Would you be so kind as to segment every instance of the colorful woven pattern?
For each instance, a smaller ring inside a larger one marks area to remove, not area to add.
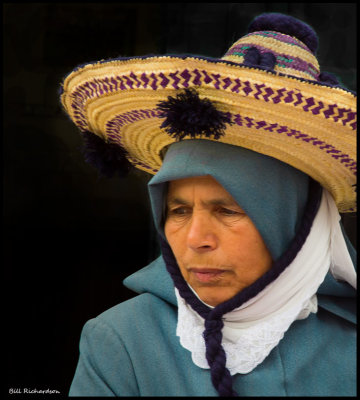
[[[64,108],[81,131],[94,133],[106,142],[116,144],[125,150],[126,158],[138,168],[154,175],[161,167],[163,154],[167,147],[176,140],[161,127],[163,120],[158,104],[177,95],[183,90],[194,88],[200,99],[208,99],[218,111],[227,116],[229,122],[220,138],[209,135],[207,139],[244,147],[277,158],[310,175],[333,195],[340,212],[356,211],[356,95],[343,88],[320,82],[320,70],[316,58],[306,45],[295,37],[270,30],[250,33],[234,43],[222,59],[211,59],[203,57],[179,56],[139,57],[110,60],[86,65],[75,70],[64,79],[61,98]],[[184,140],[194,138],[184,133]],[[198,139],[203,139],[202,135],[194,136]]]
[[[325,104],[324,102],[313,97],[305,97],[300,91],[288,90],[285,88],[274,89],[270,86],[263,83],[259,84],[248,80],[232,79],[228,76],[222,76],[219,74],[209,74],[205,70],[201,71],[195,69],[191,71],[186,68],[181,71],[177,71],[168,74],[168,78],[163,72],[158,73],[152,72],[148,76],[145,72],[138,77],[132,72],[127,75],[118,75],[110,78],[96,79],[92,81],[88,81],[78,87],[74,94],[76,100],[71,104],[74,111],[74,115],[75,123],[83,130],[89,129],[84,111],[84,99],[96,98],[104,95],[132,89],[145,89],[150,88],[154,90],[170,88],[171,89],[181,89],[199,86],[206,86],[219,90],[223,90],[244,95],[275,104],[282,102],[295,106],[300,107],[306,112],[310,112],[314,115],[320,115],[328,119],[329,118],[344,125],[348,125],[354,130],[356,130],[356,112],[350,108],[341,107],[337,104]]]
[[[276,59],[275,70],[285,74],[313,80],[318,80],[320,71],[317,59],[302,42],[295,38],[278,32],[264,31],[251,33],[236,41],[222,59],[232,61],[239,63],[243,63],[247,50],[252,47],[256,47],[260,53],[270,52],[275,55]]]

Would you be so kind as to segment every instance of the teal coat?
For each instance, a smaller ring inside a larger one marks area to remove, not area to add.
[[[209,370],[197,367],[192,361],[190,352],[182,347],[176,334],[177,316],[177,304],[172,281],[161,257],[128,278],[123,283],[139,295],[108,310],[86,323],[83,329],[80,342],[80,357],[69,395],[78,396],[219,396],[211,382]],[[247,375],[234,375],[234,390],[241,396],[356,396],[356,336],[355,291],[348,284],[336,282],[329,273],[318,291],[318,314],[311,314],[307,319],[294,322],[278,345],[263,362]]]

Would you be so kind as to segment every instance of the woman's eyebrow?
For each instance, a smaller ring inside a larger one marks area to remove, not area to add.
[[[236,206],[240,207],[235,200],[234,200],[230,198],[216,198],[214,199],[209,200],[205,202],[204,203],[204,204],[226,206]]]
[[[188,202],[183,199],[179,197],[172,197],[167,200],[167,204],[168,206],[173,205],[189,205],[189,202]]]

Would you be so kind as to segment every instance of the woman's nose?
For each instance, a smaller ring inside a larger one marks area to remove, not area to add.
[[[217,239],[215,228],[210,216],[204,212],[193,212],[189,226],[187,234],[187,241],[188,247],[197,252],[207,252],[216,249],[218,240]]]

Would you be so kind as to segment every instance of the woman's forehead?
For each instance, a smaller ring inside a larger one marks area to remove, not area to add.
[[[197,194],[206,195],[209,197],[215,196],[220,196],[227,199],[235,201],[232,196],[215,178],[210,175],[204,175],[206,176],[201,176],[185,178],[169,181],[168,189],[167,193],[167,197],[170,198],[180,194],[187,195]]]
[[[166,199],[167,206],[186,205],[194,206],[194,203],[198,203],[206,207],[220,206],[225,207],[234,207],[241,209],[239,204],[224,187],[208,174],[207,176],[195,177],[180,179],[169,182],[169,188]]]

